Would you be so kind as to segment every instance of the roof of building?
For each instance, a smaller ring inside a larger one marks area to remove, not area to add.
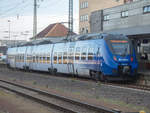
[[[51,37],[63,37],[67,36],[68,32],[68,28],[67,28],[63,25],[60,23],[53,23],[55,24],[51,24],[39,33],[36,35],[36,38]],[[75,33],[72,34],[75,35]]]

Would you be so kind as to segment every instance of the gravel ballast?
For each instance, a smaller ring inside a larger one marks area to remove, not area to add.
[[[73,98],[77,98],[80,100],[85,101],[98,105],[102,105],[107,106],[110,108],[120,109],[127,112],[144,110],[148,112],[150,112],[150,92],[133,90],[124,88],[119,88],[111,86],[101,84],[99,81],[98,83],[91,81],[83,81],[73,78],[61,77],[51,76],[47,74],[43,73],[31,72],[15,71],[17,70],[13,71],[9,69],[0,67],[0,78],[7,79],[14,81],[24,82],[24,83],[32,85],[36,87],[44,88],[50,91],[55,91],[60,94],[68,96],[72,96]]]

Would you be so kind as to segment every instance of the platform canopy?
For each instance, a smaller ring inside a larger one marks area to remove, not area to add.
[[[129,36],[133,38],[139,38],[139,39],[143,38],[147,38],[148,39],[149,38],[150,40],[150,26],[134,26],[136,27],[127,28],[119,29],[108,31],[106,31],[106,33],[119,34],[123,34]]]

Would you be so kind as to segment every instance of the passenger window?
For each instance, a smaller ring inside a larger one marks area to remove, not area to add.
[[[23,58],[23,63],[24,61],[24,55],[22,56]]]
[[[54,60],[53,58],[54,64],[57,64],[57,53],[55,51],[54,56]]]
[[[74,58],[74,48],[69,48],[68,56],[69,58],[69,62],[73,62]]]
[[[50,63],[50,56],[47,56],[47,63]]]
[[[40,56],[40,63],[42,63],[42,56]]]
[[[88,60],[93,60],[93,55],[94,57],[93,50],[94,52],[93,48],[89,48],[88,53]]]
[[[21,56],[19,54],[19,62],[21,62]]]
[[[62,53],[60,53],[62,52],[58,53],[58,63],[61,64],[62,64]]]
[[[34,55],[33,58],[33,63],[35,63],[35,59],[36,60]]]
[[[75,60],[80,60],[80,47],[77,47],[76,49],[75,56]]]
[[[67,52],[64,52],[63,55],[63,64],[67,64]]]
[[[86,60],[86,53],[87,49],[85,48],[83,48],[82,51],[81,56],[81,60]]]
[[[43,57],[43,63],[45,63],[46,59],[46,57]]]
[[[36,56],[36,61],[38,64],[38,56]]]

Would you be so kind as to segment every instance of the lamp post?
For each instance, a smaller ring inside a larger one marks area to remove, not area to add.
[[[8,29],[9,35],[9,42],[10,40],[10,22],[12,21],[8,20],[9,26],[9,31]]]

